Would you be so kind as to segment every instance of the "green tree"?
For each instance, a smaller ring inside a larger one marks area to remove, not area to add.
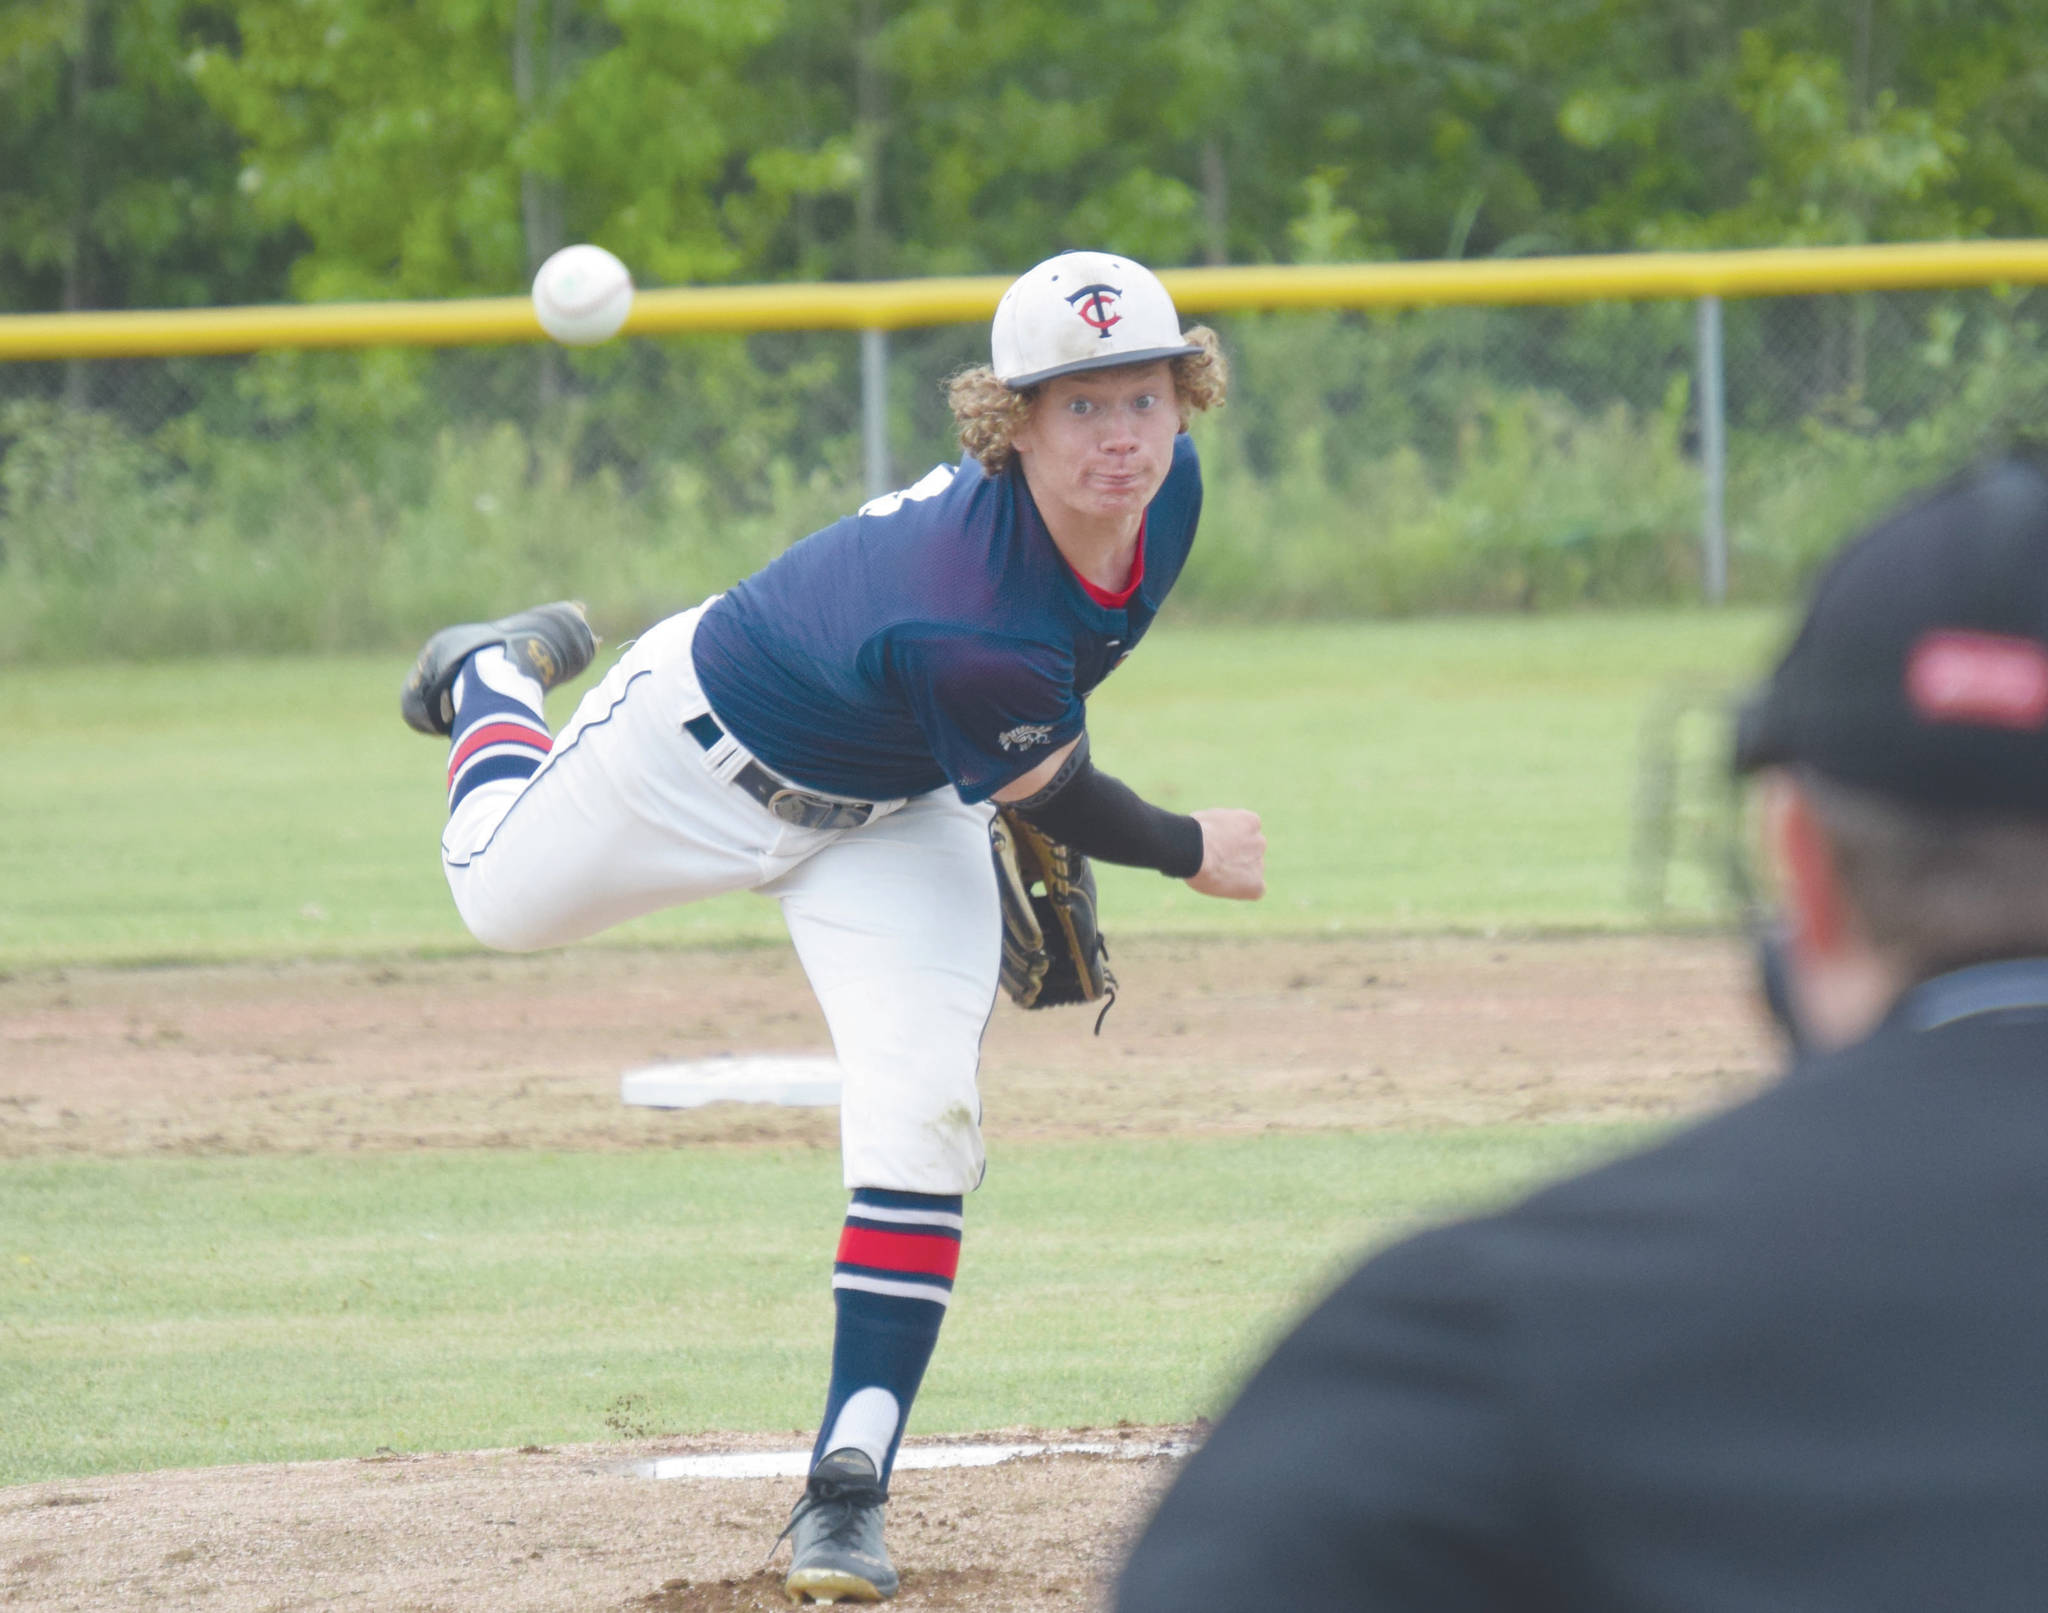
[[[2048,48],[2031,8],[2004,0],[1857,0],[1768,6],[1749,0],[1701,0],[1671,7],[1646,0],[1589,0],[1546,12],[1553,42],[1595,32],[1622,43],[1609,59],[1574,51],[1558,120],[1569,140],[1601,164],[1607,179],[1583,215],[1597,245],[1696,246],[1905,240],[1967,234],[2030,235],[2048,228],[2048,173],[2038,158],[2048,131]]]
[[[539,258],[567,238],[601,241],[655,280],[726,279],[739,266],[715,204],[719,179],[750,150],[755,122],[748,89],[731,69],[736,56],[774,32],[781,20],[777,5],[615,3],[603,8],[550,0],[239,0],[239,41],[204,53],[195,70],[201,90],[244,136],[252,190],[267,217],[295,222],[310,243],[294,267],[294,287],[306,298],[502,293],[522,288]]]
[[[265,227],[244,200],[236,133],[212,115],[192,81],[193,53],[234,37],[233,7],[185,0],[16,0],[0,11],[0,309],[37,310],[186,305],[261,300],[281,293],[284,267],[299,244],[294,229]]]

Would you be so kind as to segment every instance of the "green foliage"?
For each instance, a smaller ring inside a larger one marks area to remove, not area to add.
[[[2048,36],[2006,0],[1665,4],[1650,0],[1182,0],[1113,0],[1081,12],[1035,0],[690,0],[19,0],[0,13],[0,309],[516,292],[554,246],[590,238],[620,251],[644,284],[1013,270],[1063,245],[1105,245],[1158,263],[1408,257],[2048,232]],[[854,502],[858,381],[851,337],[783,335],[561,351],[264,355],[260,360],[6,366],[0,380],[0,662],[116,647],[126,653],[396,644],[476,603],[476,573],[510,594],[578,589],[615,614],[637,614],[719,585]],[[1677,306],[1236,319],[1226,330],[1242,376],[1236,406],[1204,430],[1215,513],[1183,598],[1218,616],[1516,608],[1684,597],[1695,578],[1689,310]],[[2039,401],[2039,316],[1940,299],[1903,341],[1873,327],[1873,298],[1780,301],[1729,315],[1737,592],[1782,598],[1849,516],[1963,456]],[[901,336],[891,421],[903,478],[953,451],[933,381],[983,351],[980,331]]]
[[[1182,589],[1191,607],[1218,615],[1400,615],[1447,610],[1547,608],[1597,602],[1655,603],[1697,597],[1698,472],[1685,453],[1687,353],[1672,343],[1671,310],[1598,307],[1571,311],[1453,312],[1373,317],[1310,315],[1231,320],[1227,332],[1240,394],[1217,422],[1200,427],[1209,486],[1203,534]]]
[[[214,108],[249,144],[248,188],[262,217],[296,222],[311,242],[293,268],[294,290],[307,299],[500,291],[523,284],[544,254],[568,238],[598,237],[660,280],[731,279],[742,263],[722,227],[713,193],[729,162],[755,150],[755,98],[742,73],[751,52],[784,24],[777,5],[583,7],[561,0],[519,7],[459,0],[332,0],[311,7],[294,0],[235,0],[239,41],[201,54],[193,77]],[[522,39],[517,18],[534,12],[540,24]]]
[[[156,378],[184,407],[156,407],[139,387],[126,417],[27,398],[0,405],[0,663],[97,656],[400,648],[446,620],[573,593],[613,621],[647,621],[727,585],[858,504],[852,337],[783,335],[619,345],[572,357],[519,350],[268,355],[254,362],[179,361]],[[1208,489],[1202,533],[1175,608],[1211,620],[1665,604],[1698,597],[1702,492],[1692,414],[1692,310],[1679,305],[1244,317],[1222,323],[1235,374],[1231,404],[1197,425]],[[2048,408],[2048,343],[2035,298],[1984,294],[1777,300],[1729,311],[1730,522],[1735,595],[1764,602],[1789,598],[1840,536],[1906,489],[1940,476]],[[902,345],[893,404],[905,480],[957,453],[933,374],[975,356],[982,333],[954,330]]]
[[[2018,298],[2004,297],[1974,308],[1971,316],[1940,300],[1927,307],[1919,343],[1897,345],[1865,365],[1865,378],[1787,431],[1765,412],[1760,422],[1738,433],[1731,459],[1730,507],[1739,513],[1730,533],[1734,567],[1750,597],[1770,597],[1808,578],[1839,539],[1906,494],[1945,476],[1981,453],[2037,430],[2048,409],[2048,334]],[[1835,300],[1843,313],[1855,312],[1848,299]],[[1887,411],[1899,422],[1883,430]]]
[[[236,132],[212,114],[192,80],[192,52],[233,39],[235,7],[226,0],[12,0],[0,13],[0,309],[176,306],[249,300],[274,294],[282,267],[301,242],[292,220],[261,224],[240,201]]]
[[[756,432],[704,436],[706,420],[761,398],[779,378],[714,349],[673,377],[607,400],[566,399],[524,427],[507,418],[452,420],[426,402],[420,354],[276,355],[240,371],[217,411],[194,410],[145,435],[111,415],[20,399],[0,411],[0,661],[107,653],[152,655],[396,645],[495,601],[581,593],[613,619],[650,619],[728,585],[855,502],[839,452],[801,468],[769,429],[805,395],[801,376],[755,411]],[[486,409],[502,382],[470,363],[459,380]],[[693,407],[662,408],[664,396],[693,382]]]
[[[1099,244],[1163,263],[1338,256],[1428,257],[1681,244],[1751,245],[2048,232],[2048,36],[2011,0],[1726,0],[1713,6],[1652,0],[1180,0],[1113,0],[1082,10],[1038,0],[690,0],[14,0],[0,29],[0,307],[87,306],[514,291],[566,239],[601,240],[656,283],[1015,269],[1065,244]]]
[[[1579,226],[1589,244],[1677,247],[1857,242],[2040,232],[2048,191],[2019,180],[2010,153],[2039,149],[2048,121],[2048,49],[2020,9],[1992,0],[1859,0],[1850,5],[1736,3],[1711,7],[1642,4],[1637,0],[1583,0],[1532,10],[1530,26],[1541,60],[1567,64],[1559,75],[1558,124],[1567,140],[1592,159],[1596,185]]]
[[[4,1162],[0,1182],[0,1486],[112,1471],[610,1438],[622,1433],[800,1429],[816,1416],[832,1321],[825,1255],[844,1201],[832,1155],[728,1149],[621,1154],[465,1153],[411,1156]],[[1270,1334],[1365,1243],[1508,1194],[1639,1139],[1637,1128],[1549,1126],[1404,1133],[1041,1145],[1006,1148],[974,1202],[959,1299],[916,1411],[917,1431],[1176,1421],[1211,1412]]]
[[[1417,448],[1404,446],[1364,464],[1344,483],[1314,475],[1315,437],[1300,438],[1296,453],[1271,482],[1236,474],[1228,458],[1218,467],[1208,520],[1215,535],[1191,565],[1185,586],[1190,606],[1224,614],[1287,616],[1400,616],[1432,611],[1552,608],[1592,602],[1668,602],[1697,594],[1697,472],[1678,454],[1670,421],[1636,422],[1620,404],[1589,420],[1541,393],[1473,398],[1457,433],[1449,474],[1439,480]],[[1623,477],[1635,480],[1632,499],[1618,505],[1612,490]]]

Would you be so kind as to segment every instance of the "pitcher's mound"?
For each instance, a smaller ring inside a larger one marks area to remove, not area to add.
[[[641,1475],[660,1460],[783,1453],[801,1440],[784,1435],[715,1435],[549,1448],[430,1454],[385,1453],[354,1459],[103,1476],[0,1489],[0,1603],[85,1613],[249,1613],[319,1603],[429,1613],[626,1613],[742,1613],[776,1604],[786,1554],[766,1560],[801,1485],[791,1477],[700,1477],[650,1483]],[[1122,1428],[1061,1431],[1014,1429],[957,1441],[921,1440],[907,1450],[1036,1448],[988,1466],[918,1467],[894,1475],[888,1519],[889,1547],[903,1578],[902,1613],[1097,1613],[1129,1539],[1174,1471],[1197,1428]]]

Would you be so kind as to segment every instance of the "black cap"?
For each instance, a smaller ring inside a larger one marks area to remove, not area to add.
[[[1909,502],[1848,544],[1826,567],[1815,588],[1804,623],[1769,681],[1744,710],[1737,725],[1735,764],[1739,773],[1779,764],[1805,764],[1840,782],[1928,806],[2048,815],[2048,458],[2016,452],[1980,466]]]

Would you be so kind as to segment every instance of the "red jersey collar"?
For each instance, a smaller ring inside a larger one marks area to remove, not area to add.
[[[1113,592],[1099,587],[1069,564],[1077,581],[1092,600],[1101,607],[1112,610],[1125,609],[1143,581],[1147,511],[1141,520],[1128,582],[1121,590]]]

